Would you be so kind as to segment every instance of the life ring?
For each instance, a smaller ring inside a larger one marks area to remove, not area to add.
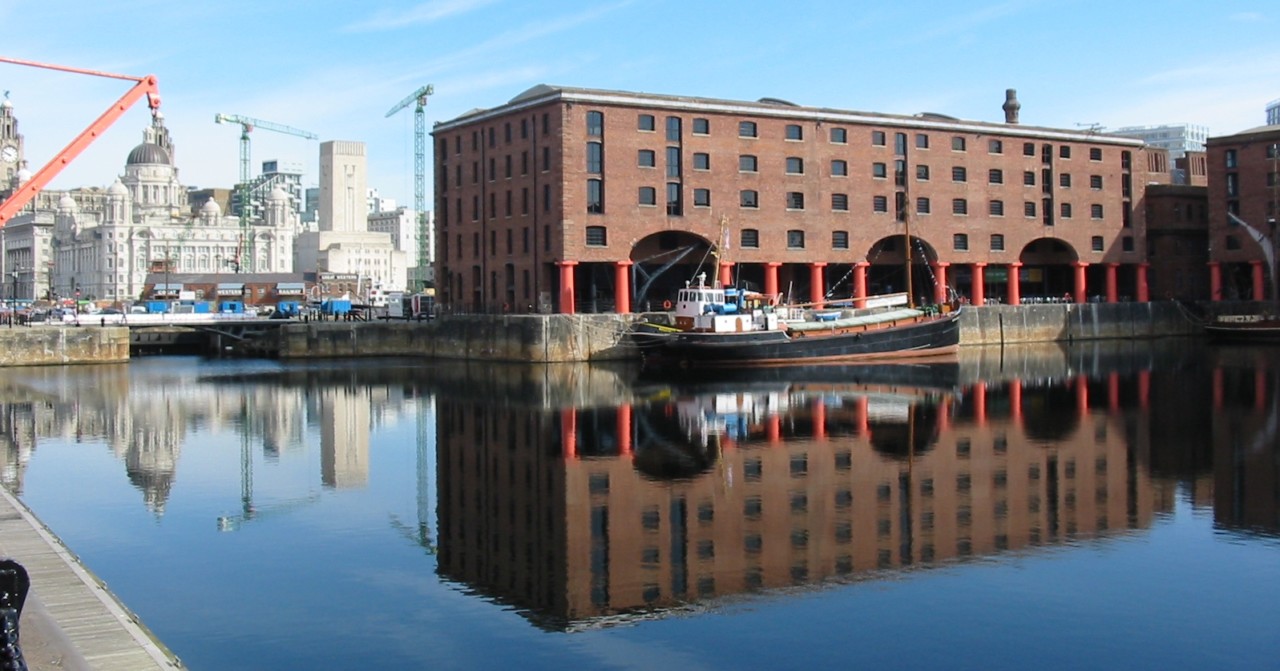
[[[771,307],[776,305],[776,299],[771,297],[768,301],[768,305]]]
[[[672,302],[669,300],[665,300],[662,305],[664,309],[669,310],[672,306]]]

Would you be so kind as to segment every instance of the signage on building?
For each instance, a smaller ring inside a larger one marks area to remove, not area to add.
[[[358,281],[360,275],[345,273],[335,273],[323,272],[318,274],[318,279],[322,282],[353,282]]]

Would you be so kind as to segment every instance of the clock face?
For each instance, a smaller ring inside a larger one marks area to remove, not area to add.
[[[16,148],[11,145],[7,145],[0,149],[0,159],[10,163],[16,161],[18,154]]]

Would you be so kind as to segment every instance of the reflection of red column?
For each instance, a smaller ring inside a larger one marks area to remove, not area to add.
[[[563,314],[574,314],[576,310],[575,298],[574,268],[577,264],[577,261],[560,261],[555,263],[560,267],[560,312]]]
[[[1261,411],[1265,409],[1267,397],[1267,371],[1264,369],[1259,369],[1254,372],[1255,380],[1255,409]]]
[[[824,440],[826,437],[826,407],[822,399],[818,398],[813,400],[812,407],[812,415],[814,438],[818,440]]]
[[[825,289],[824,269],[827,264],[824,262],[814,262],[810,264],[810,302],[817,304],[819,308],[824,301]]]
[[[719,280],[722,287],[728,287],[733,285],[732,272],[734,266],[734,262],[721,261],[719,265]]]
[[[1077,410],[1082,418],[1088,415],[1089,407],[1088,381],[1086,376],[1081,375],[1076,377],[1075,385],[1077,404]]]
[[[1210,301],[1221,301],[1222,297],[1221,266],[1219,262],[1213,261],[1208,262],[1210,278]]]
[[[1022,420],[1022,385],[1020,380],[1012,380],[1009,385],[1009,393],[1011,417],[1012,422],[1016,425],[1020,425]]]
[[[971,303],[974,305],[983,305],[985,302],[985,268],[987,264],[983,262],[972,263],[972,276]]]
[[[732,451],[736,448],[736,444],[732,437],[727,434],[721,434],[719,442],[721,451],[724,452]]]
[[[935,272],[934,301],[937,304],[945,303],[947,299],[947,269],[950,264],[947,262],[937,262],[932,264]]]
[[[1136,300],[1139,302],[1148,302],[1150,298],[1148,279],[1148,271],[1150,263],[1143,262],[1136,265]]]
[[[764,292],[768,297],[772,298],[777,296],[779,292],[778,285],[778,270],[781,264],[780,262],[767,262],[765,266]]]
[[[617,437],[619,448],[619,454],[625,456],[630,455],[632,451],[632,407],[627,404],[618,406],[617,417]]]
[[[1020,274],[1021,262],[1014,262],[1009,264],[1008,269],[1007,287],[1008,301],[1009,305],[1020,305]]]
[[[616,313],[621,314],[625,314],[631,311],[631,300],[630,277],[629,268],[633,263],[629,260],[615,262],[615,297]]]
[[[978,382],[973,386],[975,422],[978,426],[985,426],[987,418],[987,387],[985,382]]]
[[[1120,408],[1119,374],[1115,372],[1108,373],[1108,400],[1110,410],[1114,413],[1118,412]]]
[[[1138,399],[1139,407],[1144,410],[1148,408],[1150,396],[1150,371],[1140,371],[1138,374]]]
[[[865,261],[860,261],[855,264],[854,273],[854,291],[853,298],[862,300],[854,300],[855,307],[860,308],[865,307],[865,299],[867,295],[867,288],[866,281],[867,269],[870,264]]]
[[[1264,278],[1262,263],[1260,260],[1249,261],[1251,267],[1253,294],[1253,300],[1265,300]]]
[[[870,437],[869,418],[869,398],[865,396],[859,396],[856,402],[856,410],[855,417],[860,435],[866,438]]]
[[[1086,280],[1086,269],[1089,264],[1087,262],[1077,261],[1074,265],[1074,292],[1073,301],[1076,303],[1085,303],[1087,293]]]
[[[779,415],[771,415],[766,418],[766,438],[769,443],[775,444],[781,442],[781,423]]]
[[[576,409],[572,408],[561,409],[561,432],[562,452],[566,460],[575,460],[577,457],[576,442]]]
[[[1105,264],[1106,302],[1111,303],[1118,302],[1117,273],[1118,263],[1109,262]]]
[[[950,427],[950,399],[944,398],[939,403],[937,407],[939,432],[946,432]]]
[[[1224,374],[1222,368],[1216,366],[1212,372],[1212,408],[1215,410],[1222,410],[1224,403]]]

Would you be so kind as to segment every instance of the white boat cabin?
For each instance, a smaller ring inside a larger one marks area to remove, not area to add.
[[[698,285],[690,284],[678,292],[675,308],[675,326],[681,330],[728,333],[779,329],[783,322],[776,305],[777,301],[757,292],[738,289],[707,286],[700,275]]]

